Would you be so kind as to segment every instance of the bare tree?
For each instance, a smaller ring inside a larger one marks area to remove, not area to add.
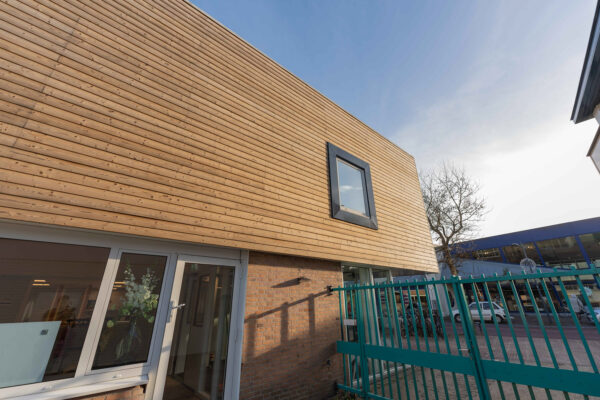
[[[444,162],[439,169],[421,174],[420,179],[427,217],[434,240],[440,244],[439,249],[442,255],[442,261],[447,264],[452,275],[457,275],[457,269],[460,253],[469,250],[465,247],[459,247],[455,244],[470,240],[477,229],[478,224],[486,213],[486,201],[479,195],[480,185],[466,175],[464,169]]]

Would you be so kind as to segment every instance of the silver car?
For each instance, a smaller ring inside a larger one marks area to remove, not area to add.
[[[507,318],[505,311],[501,306],[494,302],[482,301],[478,303],[481,310],[481,314],[485,321],[493,321],[492,312],[490,305],[491,304],[493,308],[494,313],[498,322],[503,323]],[[468,307],[471,315],[471,319],[475,321],[480,321],[480,314],[477,305],[477,303],[473,302]],[[459,310],[453,310],[453,317],[455,321],[460,322],[461,318]]]

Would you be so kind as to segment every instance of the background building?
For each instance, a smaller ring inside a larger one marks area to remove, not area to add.
[[[556,269],[575,268],[582,269],[600,266],[600,217],[576,221],[477,239],[455,245],[455,254],[459,255],[457,270],[460,277],[491,276],[495,274],[501,276],[510,273],[514,275],[536,272],[550,272]],[[400,282],[409,280],[442,279],[451,277],[449,269],[445,263],[439,262],[440,272],[435,274],[400,276],[395,276],[393,281]],[[600,283],[590,277],[583,276],[582,283],[587,290],[590,300],[594,306],[600,306]],[[576,280],[569,279],[563,282],[569,296],[580,293]],[[514,298],[509,287],[506,299],[510,310],[516,310]],[[561,296],[555,296],[557,310],[565,310],[567,305],[561,300]],[[529,298],[524,289],[517,281],[516,288],[523,299]],[[519,264],[525,258],[535,261],[535,266],[523,266]],[[443,301],[440,307],[444,315],[448,315],[450,307]],[[548,286],[554,291],[558,291],[555,281],[549,279]],[[473,292],[467,289],[467,296],[469,301],[473,300]],[[533,311],[532,304],[522,304],[527,311]],[[497,289],[490,287],[492,298]]]
[[[558,268],[568,268],[572,266],[579,268],[587,268],[600,265],[600,217],[599,217],[548,226],[477,239],[457,245],[465,259],[513,264],[519,264],[524,257],[524,253],[539,266]]]

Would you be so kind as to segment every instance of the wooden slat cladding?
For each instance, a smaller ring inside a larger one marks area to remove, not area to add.
[[[295,255],[421,270],[436,270],[413,158],[340,108],[190,4],[179,0],[144,1],[11,0],[0,2],[0,218],[78,227]],[[326,142],[332,143],[370,163],[379,230],[373,230],[330,218]]]

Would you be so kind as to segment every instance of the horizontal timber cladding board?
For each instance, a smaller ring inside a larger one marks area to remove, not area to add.
[[[121,90],[119,90],[119,95],[121,95],[122,96],[124,92]],[[72,75],[70,78],[70,82],[72,82],[74,78],[73,77]],[[289,169],[285,172],[290,173],[290,170]],[[96,85],[95,89],[97,90],[98,88]],[[57,75],[56,73],[52,75]],[[63,59],[64,61],[64,58]]]
[[[244,248],[272,252],[422,270],[436,270],[436,266],[413,158],[185,1],[86,1],[15,0],[0,3],[0,218],[22,220]],[[333,143],[370,164],[379,229],[373,230],[330,218],[326,142]]]

